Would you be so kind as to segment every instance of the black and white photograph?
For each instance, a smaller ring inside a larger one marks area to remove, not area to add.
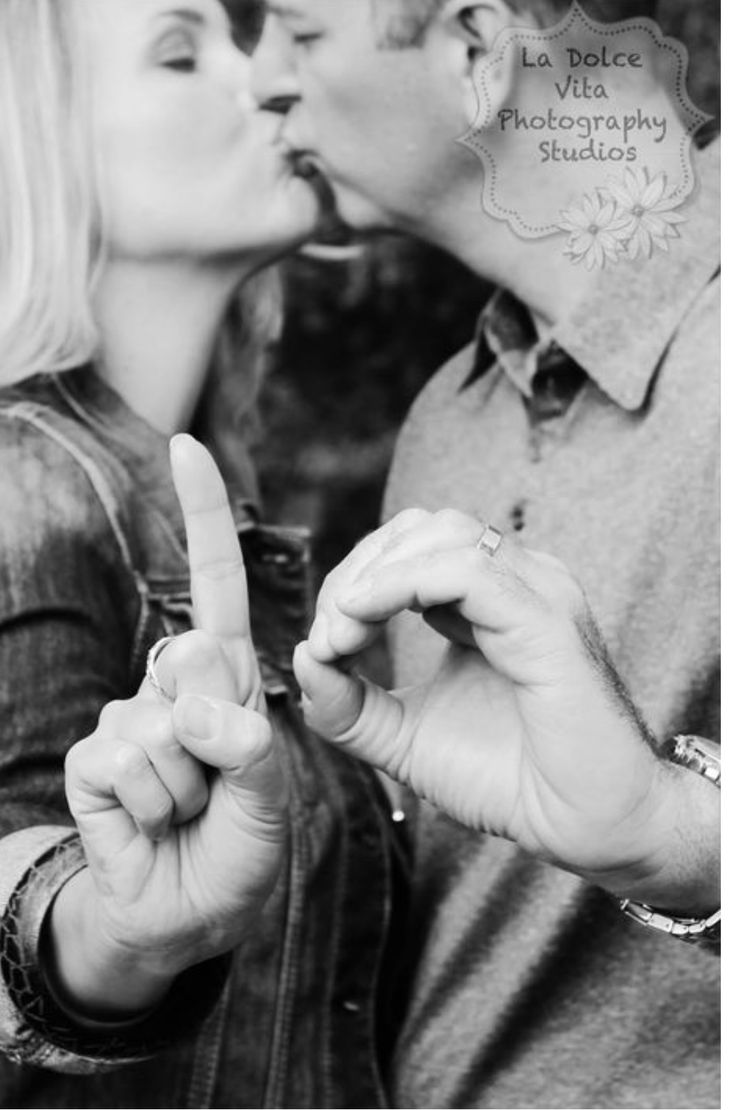
[[[729,1103],[721,1088],[721,321],[720,2],[708,0],[0,0],[0,1110],[709,1110]]]

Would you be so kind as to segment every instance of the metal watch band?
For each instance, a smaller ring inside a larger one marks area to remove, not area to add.
[[[706,942],[715,943],[720,942],[721,909],[707,918],[678,918],[665,915],[643,904],[624,900],[620,904],[621,910],[629,917],[640,924],[690,943]]]
[[[720,789],[721,783],[721,769],[720,746],[714,742],[697,736],[689,735],[676,735],[664,745],[663,753],[669,761],[692,770],[705,777]]]
[[[644,926],[693,944],[720,945],[721,909],[706,918],[678,917],[667,915],[647,905],[625,899],[620,902],[620,909],[631,919]],[[694,735],[677,735],[666,742],[662,752],[671,762],[694,771],[706,778],[720,789],[721,777],[720,747],[712,741]]]

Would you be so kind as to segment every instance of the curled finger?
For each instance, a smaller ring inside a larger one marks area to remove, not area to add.
[[[200,813],[207,803],[208,788],[204,767],[178,741],[173,726],[171,705],[160,702],[155,704],[138,697],[117,704],[114,713],[105,716],[105,727],[114,727],[114,734],[118,741],[137,745],[144,750],[158,777],[174,802],[173,824],[184,824]],[[114,723],[109,719],[114,715]]]
[[[173,799],[161,780],[143,748],[133,742],[94,734],[73,747],[67,755],[65,767],[67,799],[72,813],[86,840],[91,840],[94,852],[101,861],[125,848],[138,830],[150,840],[158,840],[165,836],[173,818],[175,807]]]
[[[361,650],[375,639],[376,629],[350,617],[339,608],[335,599],[347,589],[375,559],[387,553],[405,535],[430,516],[427,511],[420,509],[407,509],[359,542],[349,555],[326,577],[317,599],[315,619],[309,634],[310,647],[316,658],[331,662],[346,654],[353,654]]]
[[[365,621],[384,622],[401,611],[411,609],[420,612],[439,606],[453,605],[466,620],[489,628],[501,628],[515,623],[533,602],[535,594],[510,567],[491,562],[487,555],[475,548],[463,548],[420,556],[379,566],[336,599],[338,606],[348,615]]]

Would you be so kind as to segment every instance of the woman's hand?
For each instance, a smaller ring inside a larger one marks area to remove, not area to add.
[[[296,649],[295,668],[304,693],[307,719],[317,731],[380,768],[468,826],[508,838],[536,856],[591,879],[618,894],[677,908],[717,905],[717,851],[712,862],[713,842],[717,843],[717,792],[699,777],[662,762],[608,658],[580,585],[558,560],[526,549],[507,536],[493,557],[477,547],[483,529],[477,520],[452,511],[433,514],[411,509],[365,540],[325,582],[309,641]],[[344,661],[374,638],[381,624],[403,609],[414,609],[450,641],[436,675],[418,687],[388,693],[346,672]],[[677,851],[683,849],[681,825],[687,813],[694,839],[708,845],[708,865],[685,874]]]
[[[189,437],[178,437],[172,444],[172,468],[186,524],[195,628],[163,649],[156,672],[176,701],[168,704],[145,679],[135,698],[106,705],[95,732],[70,750],[66,766],[67,797],[84,845],[88,868],[62,888],[52,911],[52,937],[57,977],[65,994],[75,1006],[91,1012],[133,1012],[155,1003],[180,971],[235,946],[272,891],[283,857],[286,829],[286,791],[265,711],[259,672],[250,635],[246,574],[222,479],[206,450]]]

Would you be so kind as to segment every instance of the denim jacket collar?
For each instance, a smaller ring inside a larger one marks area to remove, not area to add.
[[[106,443],[135,478],[142,495],[168,519],[176,522],[176,535],[186,561],[186,545],[184,527],[171,474],[168,438],[132,410],[117,392],[104,381],[90,364],[64,373],[51,376],[53,387],[81,421]],[[238,502],[238,524],[257,519],[260,515],[256,488],[247,490],[247,497]]]
[[[142,531],[146,560],[145,576],[150,602],[164,609],[189,609],[189,575],[184,524],[171,473],[167,437],[138,416],[89,364],[45,379],[60,401],[103,445],[135,483],[136,504],[144,506],[144,513],[138,512],[137,527]],[[278,694],[293,684],[291,660],[295,644],[306,636],[312,608],[311,544],[308,529],[261,524],[256,490],[252,488],[231,504],[249,578],[252,631],[267,693]]]

